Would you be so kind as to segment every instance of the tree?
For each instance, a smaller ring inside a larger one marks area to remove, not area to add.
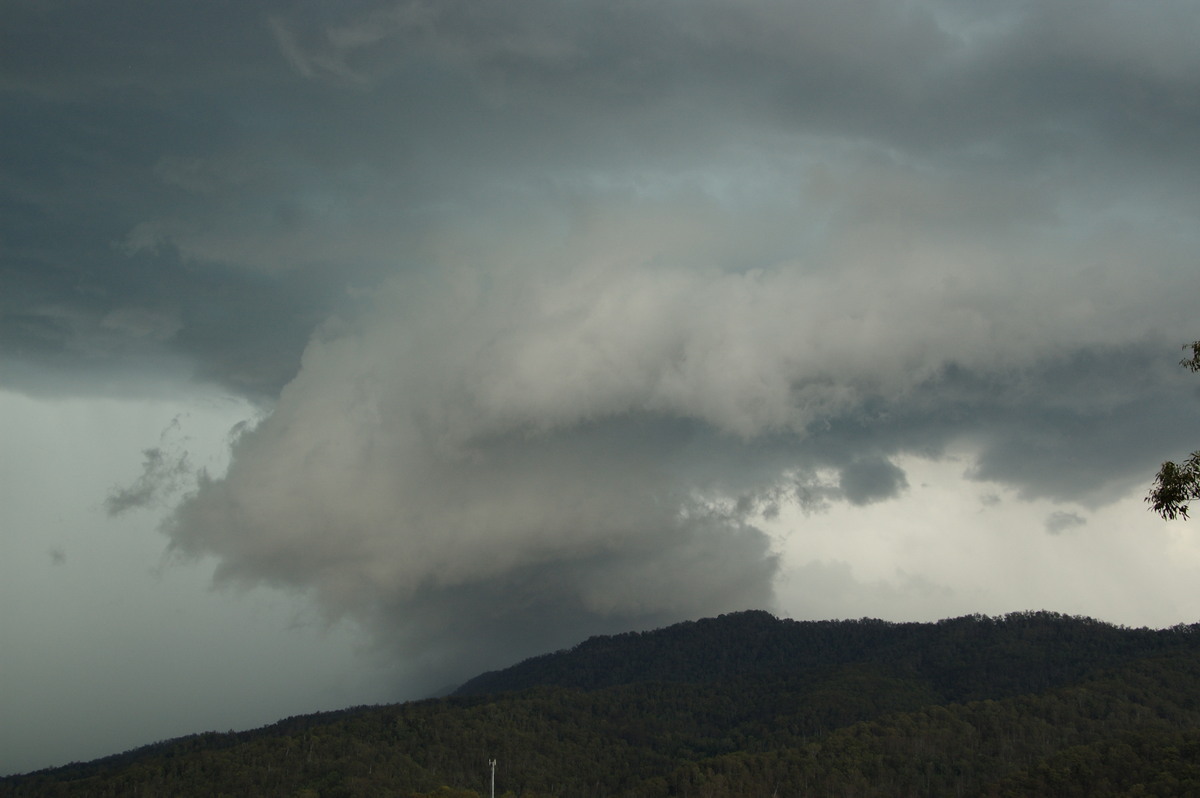
[[[1186,519],[1188,515],[1188,502],[1200,498],[1200,451],[1195,451],[1186,459],[1179,463],[1170,461],[1163,463],[1155,479],[1154,485],[1145,501],[1151,505],[1151,509],[1167,520],[1172,520],[1180,516]],[[1200,340],[1182,347],[1186,350],[1190,347],[1193,355],[1180,361],[1180,365],[1194,372],[1200,372]]]

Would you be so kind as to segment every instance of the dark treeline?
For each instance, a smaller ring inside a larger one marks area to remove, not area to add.
[[[928,624],[893,624],[877,621],[797,623],[750,611],[643,633],[594,638],[574,648],[476,678],[448,698],[298,717],[250,732],[190,736],[91,762],[0,779],[0,796],[373,796],[465,798],[488,794],[489,759],[497,759],[497,794],[535,798],[550,796],[914,796],[1127,795],[1200,796],[1200,630],[1191,626],[1164,630],[1128,629],[1051,613],[1021,613],[998,618],[975,616]]]
[[[470,695],[549,685],[589,689],[647,681],[702,683],[746,676],[806,675],[809,671],[848,664],[876,663],[898,676],[925,680],[946,700],[958,701],[1045,689],[1074,680],[1097,667],[1121,662],[1128,658],[1198,646],[1194,633],[1200,632],[1200,625],[1176,627],[1168,630],[1128,629],[1085,618],[1046,612],[1013,613],[999,618],[977,615],[926,623],[893,623],[877,620],[802,622],[778,619],[759,610],[680,624],[650,632],[594,637],[571,650],[532,658],[509,669],[484,674],[465,683],[455,694]]]

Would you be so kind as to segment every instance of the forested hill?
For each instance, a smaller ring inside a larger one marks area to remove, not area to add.
[[[975,616],[927,624],[895,624],[873,621],[799,623],[749,611],[643,633],[593,638],[568,651],[540,657],[473,679],[454,697],[291,718],[256,731],[191,735],[91,762],[0,779],[0,798],[59,796],[215,796],[473,798],[488,794],[489,760],[497,760],[496,793],[507,798],[749,798],[804,795],[885,796],[1200,796],[1200,628],[1128,629],[1051,613],[1021,613],[998,618]]]
[[[675,625],[654,631],[594,637],[569,650],[535,657],[509,668],[480,675],[461,686],[455,695],[478,695],[550,685],[588,690],[642,682],[709,683],[745,677],[796,678],[812,671],[851,664],[876,665],[901,678],[916,678],[928,684],[942,699],[958,701],[1043,690],[1079,679],[1082,675],[1154,653],[1200,649],[1200,624],[1161,630],[1123,628],[1082,617],[1046,612],[1013,613],[1002,617],[968,616],[931,623],[892,623],[874,619],[806,622],[778,619],[765,611],[749,611]]]

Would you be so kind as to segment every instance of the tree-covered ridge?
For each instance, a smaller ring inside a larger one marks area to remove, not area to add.
[[[1007,796],[1200,795],[1200,722],[1200,666],[1193,655],[1141,660],[1102,677],[1045,694],[929,707],[857,723],[795,746],[759,753],[739,752],[684,766],[665,780],[665,790],[630,795],[766,796],[789,793],[870,796],[942,795]]]
[[[0,780],[0,796],[156,795],[375,796],[463,798],[487,794],[488,759],[498,759],[497,792],[521,796],[732,796],[826,794],[851,795],[1058,795],[1195,794],[1200,723],[1200,637],[1193,626],[1160,631],[1133,630],[1047,613],[1028,613],[997,619],[970,617],[933,624],[887,624],[876,621],[797,625],[760,613],[743,613],[643,634],[594,639],[568,652],[530,661],[548,675],[557,657],[575,677],[595,681],[614,651],[629,652],[654,678],[637,681],[631,669],[609,686],[539,685],[492,695],[469,695],[292,718],[253,732],[195,735],[84,764]],[[677,650],[666,669],[638,647],[665,652],[665,640],[700,661],[682,678]],[[798,640],[826,643],[821,653],[797,654]],[[733,650],[757,640],[757,650]],[[530,662],[513,670],[527,675]]]
[[[901,676],[917,676],[933,685],[947,701],[1047,689],[1132,656],[1196,647],[1200,625],[1158,630],[1123,628],[1082,617],[1046,612],[1021,612],[999,617],[975,615],[929,623],[892,623],[875,619],[803,622],[779,619],[760,610],[683,623],[655,631],[594,637],[569,650],[532,658],[508,669],[483,674],[460,686],[455,695],[479,695],[546,684],[589,689],[646,681],[701,683],[747,676],[803,675],[811,670],[857,663],[876,663]]]

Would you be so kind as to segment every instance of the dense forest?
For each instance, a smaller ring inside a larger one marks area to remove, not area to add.
[[[489,794],[489,760],[496,759],[496,794],[534,798],[552,796],[707,797],[726,796],[1200,796],[1200,625],[1158,630],[1120,628],[1088,619],[1043,612],[957,618],[932,624],[896,624],[879,621],[798,622],[779,620],[764,612],[745,612],[639,633],[592,638],[576,647],[477,677],[446,698],[296,717],[251,732],[201,734],[156,744],[105,759],[0,779],[0,796],[371,796],[467,798]]]

